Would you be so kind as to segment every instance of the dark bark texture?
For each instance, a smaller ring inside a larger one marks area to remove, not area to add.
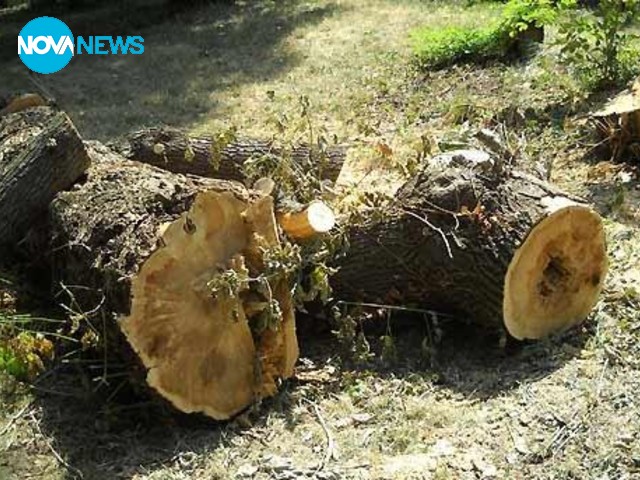
[[[544,28],[533,25],[529,25],[526,29],[518,32],[513,40],[512,51],[519,57],[526,57],[532,55],[540,46],[544,41],[545,35]]]
[[[89,166],[90,161],[83,142],[73,124],[65,113],[46,107],[37,107],[0,117],[0,249],[13,246],[22,239],[29,229],[41,220],[49,204],[57,193],[71,187],[84,173]]]
[[[272,142],[249,139],[237,139],[224,146],[221,152],[216,152],[216,142],[210,137],[190,137],[180,130],[169,128],[152,128],[133,133],[114,147],[127,158],[159,167],[172,172],[190,174],[228,180],[245,181],[243,166],[248,159],[268,156],[278,160],[286,153]],[[317,165],[321,178],[336,181],[346,157],[346,148],[341,146],[329,146],[325,154],[321,156],[307,145],[298,145],[290,152],[291,160],[304,168],[305,165]]]
[[[339,264],[340,270],[332,280],[337,298],[416,306],[436,310],[489,326],[502,326],[503,284],[506,273],[515,251],[523,242],[532,228],[545,216],[544,198],[567,196],[545,182],[527,174],[516,172],[499,173],[492,169],[481,171],[482,164],[474,168],[461,166],[425,169],[400,189],[389,210],[382,219],[372,220],[360,225],[348,227],[349,251]]]
[[[203,210],[190,208],[202,192],[224,192],[225,202],[251,205],[259,196],[236,182],[176,174],[145,164],[128,160],[100,144],[88,143],[92,164],[85,182],[70,191],[61,193],[51,205],[52,253],[52,268],[61,291],[67,294],[63,301],[87,322],[80,322],[81,334],[94,324],[101,348],[92,350],[108,357],[108,364],[118,363],[130,377],[130,383],[141,393],[156,392],[183,412],[202,411],[217,419],[228,418],[251,403],[253,389],[262,388],[262,380],[267,378],[275,386],[280,371],[268,370],[280,357],[271,360],[268,355],[281,355],[276,339],[265,334],[253,340],[248,325],[215,316],[228,314],[222,301],[211,307],[195,290],[206,284],[201,272],[176,267],[172,260],[145,277],[147,282],[142,290],[136,290],[135,279],[152,254],[167,246],[163,237],[166,228],[183,229],[187,235],[199,232],[198,221],[184,213],[205,215]],[[223,208],[219,216],[223,221],[202,237],[207,240],[218,233],[220,250],[233,250],[249,236],[238,238],[238,228],[230,232],[225,231],[226,215],[233,215]],[[251,342],[262,353],[259,361],[265,370],[256,374]],[[187,314],[166,304],[183,303],[193,307]],[[197,248],[183,254],[193,263]],[[213,272],[224,265],[205,265]],[[195,236],[202,250],[206,247],[202,238]],[[172,290],[170,295],[163,287],[169,284]],[[133,300],[145,306],[136,309]],[[174,371],[184,375],[177,378]]]
[[[82,309],[92,310],[104,296],[105,310],[123,315],[130,312],[130,281],[146,258],[158,248],[160,226],[174,220],[188,210],[197,193],[204,190],[229,191],[244,199],[248,198],[246,189],[234,182],[179,175],[126,159],[96,142],[88,144],[92,162],[85,182],[70,191],[59,194],[50,207],[52,234],[53,270],[63,284],[76,286]]]

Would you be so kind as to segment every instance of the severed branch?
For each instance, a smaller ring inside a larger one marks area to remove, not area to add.
[[[328,232],[334,227],[336,220],[335,215],[331,209],[324,202],[318,201],[314,201],[301,211],[285,213],[278,215],[278,222],[288,236],[296,240],[306,240],[314,237],[320,234]]]
[[[176,173],[184,173],[219,179],[245,181],[244,165],[248,160],[267,159],[278,162],[285,158],[290,159],[292,163],[302,167],[310,165],[316,166],[321,178],[335,181],[339,175],[346,158],[347,148],[342,145],[332,145],[321,151],[308,144],[297,144],[290,149],[286,149],[272,141],[238,137],[220,139],[212,136],[192,137],[177,129],[168,127],[155,127],[131,133],[124,139],[112,145],[114,149],[129,159],[149,164]]]

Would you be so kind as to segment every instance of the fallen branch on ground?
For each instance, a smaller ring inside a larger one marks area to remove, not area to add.
[[[346,148],[342,146],[330,146],[322,153],[304,144],[295,146],[289,152],[273,142],[242,138],[217,139],[213,137],[191,137],[176,129],[163,127],[142,130],[129,135],[114,147],[127,158],[152,165],[176,173],[183,173],[227,180],[244,181],[246,177],[244,167],[247,160],[267,156],[276,159],[288,155],[294,164],[304,167],[308,165],[315,165],[321,178],[336,181],[346,157]]]

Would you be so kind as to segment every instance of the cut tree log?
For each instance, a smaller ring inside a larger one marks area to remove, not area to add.
[[[224,144],[209,137],[190,137],[180,130],[164,127],[162,128],[151,128],[133,133],[113,147],[127,158],[152,165],[176,173],[190,174],[228,180],[245,181],[243,166],[247,160],[266,156],[275,159],[281,158],[286,152],[272,142],[249,139],[237,139]],[[299,145],[292,149],[290,156],[291,160],[302,167],[309,164],[317,166],[321,178],[336,181],[346,157],[346,148],[341,146],[331,146],[327,148],[326,155],[319,155],[307,145]]]
[[[607,270],[605,240],[601,219],[595,211],[545,182],[520,172],[499,172],[489,164],[480,163],[474,166],[453,165],[425,169],[401,188],[383,217],[348,227],[349,252],[338,264],[340,270],[332,280],[337,299],[388,304],[413,305],[452,314],[488,326],[504,328],[516,339],[537,339],[568,328],[583,320],[593,307],[602,288]]]
[[[635,80],[632,86],[608,101],[603,109],[591,114],[591,121],[594,125],[598,136],[601,141],[600,145],[604,147],[611,160],[620,160],[626,156],[633,158],[637,162],[640,157],[640,78]]]
[[[109,314],[110,350],[115,345],[131,354],[130,347],[145,370],[147,384],[182,412],[201,412],[215,419],[227,419],[249,406],[256,399],[275,394],[279,380],[291,377],[298,352],[292,303],[287,280],[277,277],[268,280],[268,296],[249,281],[263,270],[262,260],[264,249],[278,245],[278,239],[271,197],[254,194],[238,183],[173,174],[141,163],[129,161],[96,143],[90,150],[93,161],[86,181],[73,190],[60,194],[51,206],[53,267],[63,285],[79,287],[77,300],[85,311],[93,310],[98,303]],[[277,324],[265,329],[257,329],[254,325],[272,300],[282,313]]]
[[[0,120],[0,249],[12,246],[22,239],[31,226],[39,223],[39,216],[46,214],[48,205],[57,193],[70,187],[88,168],[90,161],[82,140],[72,123],[66,114],[47,107],[38,107],[5,115]]]

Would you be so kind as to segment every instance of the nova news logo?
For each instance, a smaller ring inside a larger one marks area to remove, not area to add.
[[[18,39],[18,54],[23,63],[34,72],[45,74],[57,72],[66,66],[74,55],[81,54],[96,54],[100,55],[113,54],[144,54],[144,39],[140,36],[115,37],[109,36],[93,36],[85,37],[79,36],[75,39],[69,27],[59,19],[45,16],[36,18],[27,23],[20,32]]]

